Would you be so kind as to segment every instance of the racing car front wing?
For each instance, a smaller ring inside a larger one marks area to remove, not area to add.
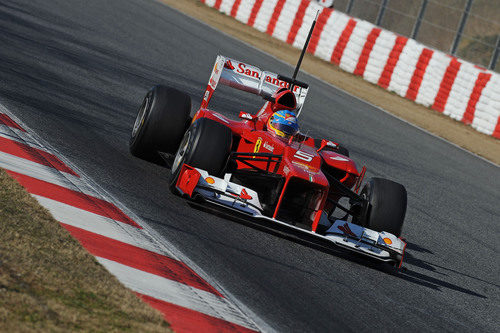
[[[257,193],[250,188],[230,182],[231,175],[227,173],[223,179],[210,175],[206,171],[183,164],[176,185],[177,190],[184,196],[194,199],[201,199],[248,216],[255,220],[265,220],[305,234],[329,241],[329,243],[382,261],[391,262],[401,267],[406,247],[406,243],[401,239],[387,232],[379,232],[342,220],[330,221],[324,212],[321,217],[320,224],[329,226],[324,235],[300,228],[264,215]]]

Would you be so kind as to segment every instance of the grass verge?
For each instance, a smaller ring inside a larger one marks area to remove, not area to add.
[[[169,329],[161,314],[144,303],[125,287],[90,255],[46,210],[3,170],[0,168],[0,332],[51,331],[55,332],[78,331],[113,331],[164,332]]]
[[[500,165],[500,140],[476,131],[471,127],[454,120],[440,113],[400,97],[347,72],[342,71],[339,67],[308,54],[307,54],[302,66],[305,71],[330,83],[401,118],[495,163]],[[294,66],[301,51],[285,43],[273,38],[250,27],[203,4],[198,0],[160,0],[171,7],[260,49]]]

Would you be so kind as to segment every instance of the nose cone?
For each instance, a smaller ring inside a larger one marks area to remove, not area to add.
[[[317,154],[316,150],[308,146],[303,145],[298,147],[295,145],[285,147],[284,158],[284,163],[285,163],[284,172],[286,177],[293,177],[300,178],[319,185],[320,186],[328,186],[328,181],[321,171],[321,157]],[[288,167],[288,173],[286,172]]]

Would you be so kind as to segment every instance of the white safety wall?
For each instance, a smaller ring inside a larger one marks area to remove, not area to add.
[[[242,22],[298,48],[302,47],[316,13],[320,11],[318,21],[309,46],[308,51],[316,56],[339,66],[345,71],[361,76],[366,80],[406,98],[433,109],[471,126],[481,132],[500,139],[500,75],[462,60],[432,49],[413,40],[375,26],[371,23],[322,6],[315,1],[305,0],[199,0],[203,3],[237,19]]]

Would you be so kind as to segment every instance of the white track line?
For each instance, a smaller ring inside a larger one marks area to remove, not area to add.
[[[8,139],[21,143],[23,143],[29,146],[47,152],[51,152],[48,150],[39,143],[34,140],[29,134],[20,130],[1,124],[0,125],[0,137]]]

